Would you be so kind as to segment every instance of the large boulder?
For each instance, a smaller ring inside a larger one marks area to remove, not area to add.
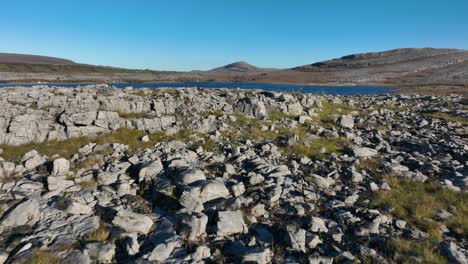
[[[124,209],[120,209],[112,222],[114,225],[126,231],[131,233],[133,232],[143,234],[148,234],[153,226],[153,220],[149,217],[145,215],[136,213],[130,210]]]
[[[339,124],[342,128],[346,128],[351,129],[354,127],[354,120],[353,116],[349,114],[350,115],[342,115],[339,119]]]
[[[238,210],[236,211],[222,211],[218,212],[217,233],[220,236],[227,236],[247,232],[247,227],[244,221],[242,211]]]
[[[41,210],[39,201],[36,199],[31,199],[20,203],[1,218],[3,219],[0,222],[0,233],[11,228],[12,228],[24,225],[29,225],[31,226],[37,223],[41,217]]]
[[[371,148],[365,147],[355,147],[352,149],[354,156],[359,157],[367,158],[368,157],[372,157],[378,154],[377,150]]]
[[[67,126],[88,126],[92,124],[96,118],[97,116],[97,111],[78,112],[71,110],[68,112],[66,112],[62,114],[59,118],[59,122],[66,125]]]
[[[202,187],[200,195],[201,199],[205,202],[213,200],[220,198],[228,198],[229,196],[229,191],[223,183],[216,181],[211,181]]]
[[[60,158],[53,161],[53,168],[52,175],[64,175],[69,171],[70,165],[69,161],[68,160],[63,158]]]
[[[256,99],[250,98],[244,98],[240,100],[239,100],[236,106],[236,110],[248,116],[254,117],[258,119],[265,119],[269,116],[268,115],[265,105],[260,101]]]
[[[177,174],[177,182],[187,185],[195,182],[200,181],[206,180],[206,177],[202,170],[196,169],[188,168],[181,171]]]
[[[180,218],[178,228],[178,233],[183,237],[190,241],[196,241],[202,238],[206,235],[206,227],[208,222],[208,218],[205,214],[201,214],[195,215],[188,215]]]
[[[140,181],[145,180],[149,180],[154,177],[158,175],[164,168],[162,163],[161,160],[157,159],[155,160],[147,163],[142,166],[138,174],[139,178]]]
[[[46,158],[45,157],[40,155],[36,150],[31,150],[33,151],[30,151],[25,154],[24,155],[22,159],[24,167],[28,170],[32,170],[38,167],[46,162]]]
[[[7,178],[13,175],[16,167],[14,163],[12,162],[0,161],[0,180],[3,178]]]
[[[170,235],[163,240],[164,241],[159,241],[148,257],[148,260],[153,261],[162,262],[169,258],[170,254],[171,255],[175,248],[179,247],[181,244],[180,238],[178,236],[174,235]],[[166,236],[166,233],[161,235]]]

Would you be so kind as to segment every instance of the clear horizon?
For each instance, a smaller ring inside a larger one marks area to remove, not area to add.
[[[393,1],[389,3],[377,3],[373,1],[338,1],[316,2],[301,0],[287,2],[260,0],[254,2],[243,0],[222,2],[213,0],[164,2],[144,0],[136,2],[102,0],[97,2],[89,0],[71,3],[56,0],[34,1],[19,0],[2,4],[0,52],[30,54],[65,58],[81,63],[140,69],[171,70],[185,71],[210,69],[238,61],[245,61],[256,66],[266,68],[288,68],[340,57],[349,54],[411,47],[418,48],[426,47],[468,49],[468,15],[468,1],[450,0],[442,4],[438,1]]]

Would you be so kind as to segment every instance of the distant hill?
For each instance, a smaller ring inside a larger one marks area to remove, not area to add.
[[[256,72],[260,72],[271,71],[275,69],[260,68],[243,61],[239,61],[239,62],[232,63],[224,66],[213,69],[207,72],[224,72],[241,73]]]
[[[344,56],[340,58],[316,63],[294,68],[297,70],[312,71],[318,68],[351,69],[349,68],[368,68],[387,65],[404,70],[411,68],[413,70],[424,70],[430,65],[432,68],[437,67],[443,67],[449,64],[460,62],[468,57],[468,51],[453,49],[444,49],[422,48],[418,49],[414,48],[406,48],[404,49],[398,49],[381,52],[375,52],[355,54]]]
[[[54,65],[75,65],[76,63],[70,60],[59,58],[44,56],[33,55],[23,54],[1,53],[0,54],[0,63],[10,63],[31,64]]]
[[[468,84],[468,51],[455,49],[413,48],[405,48],[386,51],[354,54],[335,59],[297,67],[292,69],[294,71],[304,72],[312,74],[332,74],[335,81],[343,82],[362,83],[382,83],[409,84],[439,84],[443,83],[464,84]]]
[[[265,69],[241,61],[207,71],[177,72],[167,72],[148,70],[135,70],[82,64],[78,64],[69,60],[49,57],[29,55],[7,54],[0,53],[0,82],[11,81],[19,82],[60,80],[69,81],[117,80],[121,82],[182,82],[205,81],[238,82],[291,83],[302,84],[349,85],[387,85],[403,87],[453,87],[464,90],[468,90],[468,51],[455,49],[413,48],[404,48],[379,52],[373,52],[353,54],[338,58],[296,67],[289,69]]]
[[[139,73],[137,74],[145,73],[150,74],[161,73],[157,71],[149,70],[128,69],[106,66],[101,66],[77,63],[71,60],[53,57],[23,54],[0,53],[0,72],[17,73],[38,73],[59,75],[62,74],[117,74],[132,74]]]

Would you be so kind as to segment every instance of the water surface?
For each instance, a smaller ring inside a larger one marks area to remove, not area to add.
[[[177,82],[175,83],[107,83],[110,85],[119,88],[131,87],[138,88],[156,88],[171,87],[175,88],[186,87],[209,88],[251,89],[259,89],[274,92],[288,92],[311,93],[321,94],[342,95],[374,95],[392,93],[397,92],[397,88],[393,87],[377,86],[330,86],[308,85],[282,84],[256,83],[226,82]],[[47,84],[0,84],[0,87],[13,87],[18,86],[29,87],[37,85],[43,85],[67,87],[77,87],[86,85],[88,84],[66,83],[49,83]]]

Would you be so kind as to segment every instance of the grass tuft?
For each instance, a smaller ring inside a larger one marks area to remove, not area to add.
[[[276,121],[280,121],[286,119],[294,119],[297,117],[283,112],[274,110],[270,110],[269,112],[268,110],[268,116],[270,120],[274,122]]]
[[[78,183],[78,184],[82,190],[95,190],[97,187],[97,183],[94,181],[85,181]]]
[[[442,255],[437,245],[426,241],[412,241],[400,239],[392,239],[389,244],[389,248],[391,252],[396,253],[396,260],[400,263],[419,263],[416,261],[411,259],[410,257],[422,258],[422,263],[435,264],[445,264],[449,262],[446,257]]]
[[[332,103],[326,102],[322,102],[322,107],[321,111],[318,112],[318,119],[323,123],[328,124],[333,123],[334,120],[336,116],[344,114],[348,114],[354,111],[358,111],[359,109],[355,107],[343,104]]]
[[[127,119],[132,119],[147,118],[148,116],[148,114],[143,112],[127,113],[122,112],[118,112],[119,117]]]
[[[57,254],[49,250],[39,249],[33,249],[32,254],[31,264],[58,264],[62,263],[61,258],[57,256]]]
[[[97,165],[101,166],[105,163],[104,162],[102,157],[89,157],[91,158],[86,158],[86,159],[82,161],[77,163],[75,167],[75,170],[86,169],[88,169],[92,167],[97,164]]]
[[[110,232],[108,228],[105,224],[101,222],[98,228],[99,229],[97,229],[86,237],[86,241],[90,241],[103,242],[108,240],[110,236]]]
[[[213,140],[205,140],[201,145],[204,151],[209,152],[218,153],[221,149],[221,147],[219,143]]]

